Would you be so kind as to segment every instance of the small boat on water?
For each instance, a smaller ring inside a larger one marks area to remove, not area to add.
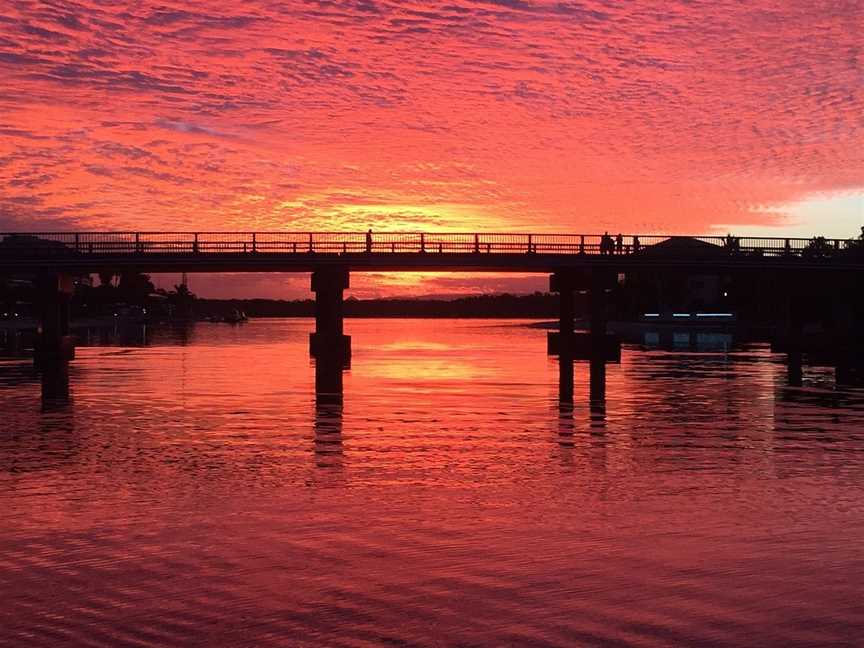
[[[237,309],[233,309],[232,312],[225,316],[224,320],[225,322],[235,324],[244,322],[248,320],[248,316],[246,315],[244,311]]]

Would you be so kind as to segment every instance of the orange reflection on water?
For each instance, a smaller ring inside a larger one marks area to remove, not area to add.
[[[316,403],[307,343],[312,320],[258,320],[239,327],[206,323],[184,333],[154,331],[147,346],[81,348],[73,366],[72,405],[63,411],[41,412],[38,381],[0,365],[0,574],[0,628],[20,646],[30,637],[67,638],[72,645],[97,635],[113,646],[155,636],[152,645],[184,645],[194,636],[209,644],[346,643],[359,636],[427,645],[455,643],[482,645],[492,636],[513,644],[565,645],[584,637],[593,644],[853,644],[860,633],[860,615],[851,603],[864,597],[860,579],[849,577],[861,560],[864,490],[864,401],[858,393],[827,386],[823,373],[808,372],[803,390],[784,386],[784,370],[764,347],[725,354],[624,350],[621,364],[608,366],[606,397],[590,400],[588,365],[574,365],[572,403],[559,403],[559,364],[545,355],[545,331],[514,321],[348,320],[355,349],[342,403]]]

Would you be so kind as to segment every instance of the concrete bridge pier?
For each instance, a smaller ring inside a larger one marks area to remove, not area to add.
[[[310,334],[310,355],[314,358],[325,358],[333,356],[341,358],[346,367],[350,365],[351,347],[350,336],[344,336],[343,293],[349,286],[349,272],[344,267],[314,271],[311,278],[311,289],[316,295],[315,316],[316,324],[315,331]]]
[[[315,331],[310,334],[310,354],[315,360],[315,380],[316,402],[341,403],[343,388],[343,370],[350,367],[351,349],[350,337],[343,333],[343,291],[349,287],[349,274],[346,268],[329,268],[313,272],[311,282],[312,291],[316,294],[316,322]]]
[[[778,277],[778,289],[779,305],[778,322],[772,343],[772,351],[785,353],[787,357],[787,383],[791,386],[801,386],[803,378],[803,352],[805,315],[804,304],[805,298],[801,293],[801,286],[795,277]]]
[[[550,292],[558,292],[560,301],[559,314],[559,331],[547,333],[547,354],[574,359],[585,360],[600,358],[605,361],[620,362],[620,341],[614,336],[607,334],[607,305],[608,299],[607,292],[615,283],[615,273],[607,270],[596,269],[579,273],[575,271],[554,273],[550,278]],[[574,294],[577,290],[587,292],[589,297],[589,333],[575,333],[574,326],[575,298]]]
[[[552,355],[557,355],[563,358],[573,359],[575,333],[574,328],[575,306],[575,297],[574,292],[579,284],[579,278],[576,273],[564,272],[558,272],[550,275],[550,292],[559,293],[559,320],[558,331],[547,332],[547,354]]]
[[[70,333],[70,304],[73,291],[73,281],[70,275],[54,273],[44,273],[37,278],[38,307],[40,317],[34,355],[34,366],[41,374],[43,400],[66,400],[69,396],[69,363],[74,357],[74,339]]]
[[[589,359],[594,361],[613,362],[620,362],[620,339],[607,333],[608,313],[608,291],[614,287],[617,277],[614,272],[603,270],[595,270],[591,272],[589,297],[590,347]],[[603,372],[605,386],[605,366]]]
[[[837,385],[864,385],[864,297],[860,288],[862,278],[860,273],[850,273],[837,282],[832,301],[832,335],[838,347],[834,350],[835,370],[835,378]]]

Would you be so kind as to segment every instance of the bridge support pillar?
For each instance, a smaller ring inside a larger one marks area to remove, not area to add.
[[[343,369],[350,367],[351,347],[351,339],[343,333],[343,291],[349,287],[349,272],[343,268],[332,268],[312,272],[311,288],[316,295],[316,306],[315,310],[316,324],[315,331],[310,334],[310,354],[315,360],[316,399],[341,401],[343,386]]]
[[[591,272],[589,297],[590,341],[590,360],[595,361],[603,361],[620,362],[620,342],[617,337],[607,333],[608,313],[608,296],[607,291],[614,286],[616,277],[614,273],[602,270],[595,270]]]
[[[785,353],[787,357],[787,383],[791,386],[801,386],[803,381],[803,359],[805,312],[804,303],[807,298],[807,293],[804,278],[794,273],[779,279],[779,292],[780,304],[779,323],[772,342],[772,351]]]
[[[66,400],[69,395],[69,379],[68,370],[70,360],[74,359],[74,339],[70,333],[70,305],[73,288],[73,281],[70,275],[51,273],[38,275],[37,282],[38,303],[40,320],[34,355],[34,365],[37,371],[41,372],[43,399],[54,400]]]
[[[550,291],[558,293],[559,297],[559,319],[558,332],[547,332],[547,354],[552,355],[558,355],[564,357],[571,357],[574,346],[575,291],[579,283],[579,277],[574,273],[565,273],[560,272],[550,275]]]
[[[343,291],[349,287],[349,274],[347,270],[339,268],[316,271],[312,273],[311,288],[316,295],[315,316],[316,324],[315,331],[310,334],[310,355],[316,358],[334,355],[340,357],[346,362],[350,361],[351,350],[350,337],[343,334]]]
[[[838,346],[834,351],[836,385],[864,385],[864,298],[859,287],[861,278],[860,273],[850,274],[837,281],[832,298],[832,335]]]
[[[599,270],[587,272],[557,272],[550,277],[550,290],[559,294],[560,303],[559,314],[559,331],[547,333],[547,354],[583,360],[598,358],[604,361],[620,362],[620,340],[606,332],[607,316],[607,289],[614,285],[615,273]],[[578,290],[587,292],[589,296],[589,317],[590,327],[588,333],[574,332],[575,299],[574,292]]]

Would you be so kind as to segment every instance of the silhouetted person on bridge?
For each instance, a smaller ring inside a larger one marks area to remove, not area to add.
[[[740,250],[740,239],[737,237],[733,237],[730,232],[726,238],[724,243],[727,250],[731,252],[736,252]]]
[[[371,227],[367,232],[365,237],[366,241],[366,252],[368,253],[372,251],[372,232]]]
[[[633,239],[633,248],[632,248],[634,253],[639,251],[641,248],[641,244],[638,236],[634,236]]]
[[[604,234],[601,239],[600,246],[600,251],[601,255],[606,255],[612,253],[612,240],[607,231]]]
[[[620,255],[623,253],[623,236],[620,232],[616,238],[616,242],[615,247],[616,253]]]

